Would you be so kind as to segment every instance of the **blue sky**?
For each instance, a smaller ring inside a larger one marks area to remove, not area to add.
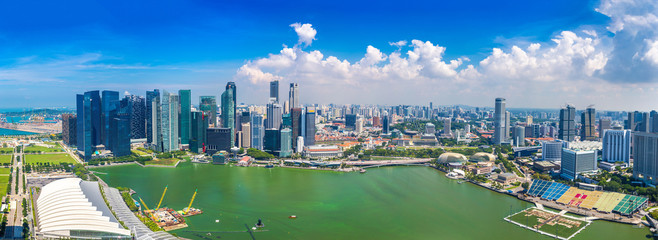
[[[291,81],[300,82],[303,103],[422,104],[431,101],[441,104],[466,104],[487,106],[497,94],[519,102],[518,107],[557,107],[566,102],[587,105],[598,99],[593,96],[583,99],[579,90],[561,89],[564,94],[528,92],[504,88],[482,95],[488,83],[497,86],[518,85],[519,79],[538,78],[538,82],[526,83],[521,87],[542,89],[549,85],[545,79],[572,78],[581,84],[604,82],[607,88],[633,85],[620,94],[620,98],[640,96],[636,101],[650,99],[655,90],[654,72],[650,69],[637,79],[618,80],[630,70],[593,67],[593,71],[548,77],[552,72],[510,77],[496,75],[495,47],[512,56],[514,45],[529,53],[528,47],[535,43],[541,44],[539,60],[556,48],[556,39],[583,41],[585,52],[569,61],[569,65],[591,67],[589,61],[601,53],[607,63],[616,61],[616,55],[619,36],[630,27],[617,31],[609,30],[615,18],[626,13],[600,10],[608,2],[590,1],[419,1],[415,2],[349,1],[333,1],[325,3],[310,3],[306,1],[237,1],[233,3],[218,1],[70,1],[65,4],[49,1],[7,1],[0,10],[0,107],[35,107],[74,106],[74,93],[97,89],[109,89],[141,95],[148,89],[160,88],[172,91],[191,88],[194,95],[219,95],[227,81],[237,81],[239,102],[266,103],[267,81],[278,78],[284,86]],[[330,61],[313,67],[294,57],[281,65],[263,63],[287,49],[299,56],[321,52],[323,62],[333,57],[347,62],[345,73],[337,71]],[[406,76],[392,73],[392,57],[396,52],[417,68],[438,69],[430,74],[419,73]],[[650,41],[656,35],[651,31],[643,36],[633,35],[624,40],[646,46],[639,53],[643,61],[652,59]],[[427,43],[435,49],[445,48],[438,55],[421,55],[418,64],[406,51],[423,50],[411,40]],[[308,44],[300,44],[293,23],[306,24],[316,32]],[[373,69],[365,70],[365,63],[357,66],[367,53],[368,45],[384,56],[368,65]],[[656,9],[651,2],[637,1],[652,8],[647,13],[628,6],[630,13],[637,15],[654,14]],[[614,99],[603,103],[603,108],[622,109],[625,105]],[[240,68],[247,68],[271,76],[255,79],[253,74],[245,74]],[[399,48],[390,44],[402,40],[407,42]],[[575,32],[575,36],[563,35],[563,31]],[[650,91],[638,96],[638,88]],[[434,59],[421,64],[423,56]],[[444,62],[451,66],[430,65]],[[523,101],[531,96],[537,101]],[[406,80],[411,84],[395,85]]]

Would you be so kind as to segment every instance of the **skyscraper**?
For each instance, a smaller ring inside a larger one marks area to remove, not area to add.
[[[495,98],[494,121],[494,129],[493,144],[499,145],[507,141],[506,135],[505,131],[507,130],[507,125],[508,125],[506,117],[506,103],[504,98]]]
[[[279,157],[290,157],[292,154],[292,134],[291,129],[287,128],[280,130],[280,150]]]
[[[636,124],[635,119],[635,115],[633,112],[629,112],[627,116],[628,116],[626,121],[625,122],[625,129],[632,130],[630,131],[635,131]]]
[[[78,119],[76,128],[78,132],[77,144],[79,150],[84,152],[84,160],[89,161],[96,148],[96,146],[102,144],[101,134],[102,124],[101,100],[99,91],[90,91],[83,94],[85,95],[77,95],[77,105]]]
[[[299,96],[299,91],[298,84],[296,83],[290,83],[289,98],[289,105],[290,109],[296,108],[300,108],[301,106]]]
[[[241,144],[243,148],[251,148],[251,126],[250,122],[240,124],[242,125],[242,136],[241,140],[242,142]]]
[[[572,180],[577,179],[578,174],[585,172],[589,172],[597,170],[597,151],[593,150],[581,150],[564,148],[562,149],[561,164],[561,175],[564,177]]]
[[[199,109],[205,113],[208,116],[209,126],[215,126],[217,123],[217,104],[215,96],[200,96],[200,100]]]
[[[575,141],[575,109],[572,105],[568,105],[560,110],[560,116],[559,127],[558,138],[565,141]]]
[[[275,101],[274,102],[274,98],[270,98],[270,102],[267,105],[267,111],[266,128],[270,129],[273,128],[278,129],[281,127],[282,121],[282,109],[280,105]]]
[[[643,180],[654,185],[658,184],[658,133],[633,132],[632,138],[633,150],[633,177],[639,179]]]
[[[603,117],[599,118],[599,137],[602,138],[604,137],[604,134],[606,130],[611,129],[611,118],[607,117]]]
[[[206,138],[206,132],[208,128],[208,122],[205,118],[207,117],[203,112],[198,111],[194,112],[191,112],[191,133],[189,143],[189,147],[192,152],[197,153],[201,153],[205,152]]]
[[[230,145],[231,141],[229,140],[234,138],[234,135],[231,135],[231,130],[227,128],[207,128],[207,137],[206,142],[207,140],[206,153],[211,156],[219,151],[229,151],[231,147]]]
[[[157,144],[153,139],[154,134],[153,129],[159,129],[152,124],[155,122],[161,122],[157,119],[159,118],[159,114],[154,114],[154,108],[156,111],[159,107],[159,102],[160,94],[158,89],[154,89],[153,91],[146,91],[146,107],[145,111],[146,133],[147,143],[152,144]],[[154,121],[154,115],[156,118]]]
[[[581,117],[581,141],[589,140],[591,141],[596,140],[595,131],[595,119],[596,112],[595,114],[595,109],[591,107],[589,107],[584,111],[582,112]]]
[[[654,110],[653,109],[650,113],[651,125],[651,132],[656,133],[658,133],[658,112]]]
[[[70,114],[62,114],[61,119],[62,117],[62,139],[64,143],[68,146],[75,146],[77,141],[77,119],[76,115]]]
[[[256,149],[263,150],[263,141],[264,133],[263,120],[263,116],[254,112],[252,112],[251,120],[250,125],[251,123],[251,147]]]
[[[106,148],[112,150],[114,146],[112,146],[110,134],[117,132],[117,129],[113,129],[111,126],[111,122],[117,115],[120,106],[119,97],[119,93],[116,91],[110,91],[106,90],[102,92],[102,126],[101,137]]]
[[[263,142],[264,150],[271,154],[275,155],[279,155],[278,154],[280,150],[280,141],[281,139],[279,129],[275,129],[271,128],[273,129],[265,129],[264,139]]]
[[[604,134],[602,141],[602,160],[609,162],[625,162],[629,167],[630,163],[631,143],[631,130],[607,130]]]
[[[161,145],[159,148],[163,152],[167,152],[174,151],[179,149],[178,126],[178,108],[180,103],[179,96],[175,94],[171,94],[166,91],[163,91],[161,106],[161,138],[162,136]]]
[[[387,134],[389,133],[390,126],[389,123],[389,117],[387,112],[384,112],[383,116],[382,117],[382,133]]]
[[[233,96],[234,110],[233,110],[235,118],[234,119],[235,123],[234,123],[236,127],[238,126],[237,119],[238,112],[237,109],[238,102],[237,101],[237,89],[235,84],[236,83],[231,81],[226,84],[225,90],[227,90],[231,89],[232,91]]]
[[[513,130],[514,130],[513,139],[515,145],[518,146],[525,146],[525,127],[521,126],[515,126]]]
[[[141,139],[146,138],[146,102],[144,98],[140,96],[134,95],[126,95],[120,102],[120,107],[128,116],[130,123],[130,139]]]
[[[274,98],[276,103],[279,103],[279,81],[277,80],[275,80],[270,82],[270,98]]]
[[[180,105],[179,126],[180,138],[181,144],[189,144],[191,132],[191,105],[192,107],[191,100],[191,90],[179,90]]]
[[[345,127],[349,129],[354,129],[356,125],[357,114],[346,114],[345,117]]]
[[[231,136],[235,136],[235,110],[236,110],[235,105],[234,98],[235,90],[234,86],[228,85],[232,83],[231,81],[227,86],[226,90],[222,93],[221,98],[221,109],[222,113],[221,115],[222,123],[222,127],[230,129]],[[230,139],[230,145],[231,147],[235,146],[235,137]]]
[[[306,146],[310,146],[315,145],[315,134],[316,130],[315,123],[315,107],[307,107],[305,117],[305,124],[304,145]]]
[[[302,136],[303,136],[302,129],[302,114],[303,109],[301,108],[292,108],[291,111],[291,131],[293,142],[292,140],[293,148],[296,149],[297,147],[297,140],[296,142],[297,137]]]
[[[443,128],[444,126],[443,133],[446,135],[450,135],[452,134],[451,129],[451,119],[449,118],[445,118],[443,121]]]

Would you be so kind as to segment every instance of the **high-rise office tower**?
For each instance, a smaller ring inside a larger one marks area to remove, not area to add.
[[[290,109],[296,108],[300,108],[301,106],[299,96],[299,91],[298,84],[296,83],[290,83],[289,96],[289,105]]]
[[[387,134],[389,133],[390,126],[389,123],[389,119],[388,112],[384,112],[383,116],[382,117],[382,133]]]
[[[643,180],[654,185],[658,185],[658,133],[633,132],[632,137],[633,138],[632,142],[633,148],[632,147],[633,157],[633,177],[639,179]]]
[[[234,119],[235,123],[234,123],[237,128],[237,113],[238,115],[237,106],[238,105],[237,98],[237,89],[235,84],[236,83],[231,81],[226,84],[225,90],[232,90],[233,100],[234,106],[234,110],[233,110],[235,117]]]
[[[270,82],[270,98],[274,98],[276,103],[279,103],[279,81],[277,80],[275,80]]]
[[[611,118],[607,117],[602,117],[600,118],[599,119],[599,137],[602,138],[604,137],[604,134],[606,130],[611,129],[612,126],[611,125],[612,121]]]
[[[506,142],[509,142],[510,138],[511,128],[511,115],[509,111],[506,111],[505,114],[505,122],[504,139],[506,139]]]
[[[206,142],[207,140],[206,151],[207,155],[212,155],[220,151],[230,151],[231,146],[230,145],[230,140],[236,137],[231,134],[231,130],[227,128],[208,128],[207,131]]]
[[[235,135],[235,109],[236,111],[234,99],[235,90],[234,86],[227,85],[227,89],[222,93],[221,98],[221,109],[222,113],[221,115],[222,123],[222,127],[230,129],[231,133],[231,137]],[[232,137],[230,143],[231,147],[235,146],[235,137]]]
[[[205,118],[207,117],[203,112],[198,111],[194,112],[191,112],[191,133],[189,143],[189,147],[192,152],[197,153],[205,153],[206,138],[206,134],[208,127],[208,122]]]
[[[581,117],[581,141],[589,140],[592,141],[596,140],[595,131],[595,119],[596,112],[595,114],[595,109],[591,107],[589,107],[584,111],[582,112]]]
[[[146,102],[144,98],[140,96],[134,95],[126,95],[120,102],[120,108],[127,114],[130,121],[130,139],[141,139],[146,138]]]
[[[164,90],[162,95],[161,110],[161,135],[162,139],[160,148],[162,152],[167,152],[174,151],[179,149],[178,126],[178,108],[180,104],[179,96],[175,94],[171,94]]]
[[[101,134],[102,124],[101,98],[99,92],[100,91],[91,91],[83,93],[85,95],[77,95],[77,110],[78,116],[76,130],[77,128],[77,142],[78,150],[84,151],[84,160],[86,161],[90,160],[92,155],[96,148],[96,146],[102,144]]]
[[[190,140],[191,131],[191,109],[192,105],[191,100],[191,90],[179,90],[180,105],[179,126],[179,132],[180,140],[181,144],[188,145]]]
[[[650,132],[651,130],[651,123],[650,114],[645,112],[641,114],[641,118],[642,120],[638,129],[638,131],[646,132]]]
[[[279,157],[290,157],[292,154],[292,134],[291,129],[287,128],[280,130],[280,148]]]
[[[158,89],[154,89],[153,91],[146,91],[146,107],[145,111],[146,133],[147,143],[152,144],[157,144],[153,139],[154,133],[153,129],[159,129],[152,124],[155,122],[161,122],[156,118],[159,118],[159,114],[154,114],[153,112],[155,108],[157,112],[158,105],[159,107],[159,102],[160,94]],[[152,117],[156,116],[155,121]]]
[[[264,139],[263,142],[264,150],[271,154],[275,155],[279,155],[278,154],[280,150],[280,141],[281,139],[279,129],[275,129],[271,128],[273,129],[265,129]]]
[[[119,110],[114,118],[110,119],[110,127],[111,131],[106,135],[110,140],[110,149],[115,157],[119,157],[131,155],[130,121],[130,117],[129,108],[126,107]]]
[[[251,148],[251,126],[250,122],[246,122],[248,123],[242,123],[242,130],[241,132],[242,136],[241,140],[242,142],[241,144],[243,148]]]
[[[590,172],[594,171],[598,169],[597,164],[597,151],[593,150],[584,150],[564,148],[562,149],[561,164],[561,175],[566,178],[572,180],[577,179],[578,174],[585,172]]]
[[[200,96],[200,99],[199,110],[203,111],[208,117],[209,125],[213,127],[216,126],[217,122],[217,104],[215,96]]]
[[[451,129],[451,119],[449,118],[445,118],[443,121],[443,128],[444,126],[443,133],[446,135],[450,135],[452,134]]]
[[[306,146],[310,146],[315,145],[315,134],[316,130],[315,123],[315,113],[316,115],[315,107],[307,107],[305,117],[305,124],[304,145]]]
[[[623,162],[630,166],[631,142],[631,130],[607,130],[604,134],[602,141],[602,160],[609,162]]]
[[[350,129],[354,129],[356,125],[357,115],[355,114],[346,114],[345,117],[345,127]]]
[[[120,106],[119,97],[119,93],[116,91],[110,91],[106,90],[102,92],[102,123],[103,129],[102,127],[101,135],[102,141],[106,148],[112,150],[114,146],[112,146],[110,134],[114,133],[118,130],[111,128],[111,120],[116,117]]]
[[[292,140],[293,148],[296,149],[297,147],[297,143],[296,139],[300,136],[303,136],[302,129],[302,121],[303,109],[301,108],[292,108],[291,111],[291,131],[293,142]]]
[[[276,102],[274,98],[270,98],[270,102],[267,105],[267,111],[266,128],[270,129],[273,128],[278,129],[281,127],[282,119],[282,109],[280,105]]]
[[[70,114],[62,114],[61,119],[62,117],[62,139],[64,143],[68,146],[75,146],[77,141],[77,119],[76,115]]]
[[[506,109],[506,100],[503,98],[495,98],[494,121],[494,129],[493,144],[499,145],[507,141],[506,134],[507,128],[508,122],[507,124]]]
[[[627,120],[625,122],[625,129],[632,130],[630,131],[635,131],[636,124],[635,119],[635,114],[633,112],[629,112],[628,115]]]
[[[558,138],[565,141],[575,141],[575,109],[572,105],[568,105],[560,110],[560,114],[559,127]]]
[[[657,110],[652,110],[650,114],[651,120],[651,132],[656,133],[658,133],[658,112],[655,111]]]
[[[525,146],[525,136],[526,134],[525,127],[521,126],[515,126],[513,130],[514,130],[513,139],[514,143],[517,147],[520,146]]]
[[[256,149],[263,150],[263,141],[264,133],[263,120],[263,116],[254,112],[252,112],[251,120],[250,125],[251,123],[251,147]]]

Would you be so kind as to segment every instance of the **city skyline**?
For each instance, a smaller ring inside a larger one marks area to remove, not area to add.
[[[345,20],[330,22],[332,16],[322,12],[324,6],[320,4],[304,5],[298,9],[307,11],[299,14],[267,13],[243,23],[234,22],[265,12],[260,8],[251,8],[239,4],[220,6],[210,3],[161,5],[162,11],[141,16],[139,9],[149,6],[131,6],[125,16],[117,17],[112,14],[126,4],[112,6],[82,4],[74,10],[87,10],[82,12],[57,8],[50,12],[48,3],[40,6],[34,14],[45,13],[34,21],[4,10],[0,20],[14,18],[21,21],[14,25],[0,24],[0,52],[5,57],[0,62],[0,107],[48,107],[71,106],[74,100],[63,97],[73,93],[99,89],[118,89],[139,95],[149,89],[192,89],[192,98],[217,94],[227,82],[236,81],[238,103],[266,104],[269,80],[279,80],[281,86],[299,83],[301,104],[398,104],[423,105],[430,101],[442,105],[463,104],[482,107],[496,97],[505,97],[511,107],[556,109],[568,102],[580,110],[593,103],[597,109],[618,110],[650,110],[656,108],[658,49],[656,38],[656,2],[644,1],[617,2],[604,0],[581,3],[560,2],[527,4],[519,3],[494,7],[511,18],[506,18],[470,8],[465,8],[464,4],[488,5],[482,1],[463,3],[424,3],[440,14],[427,13],[426,19],[415,17],[394,23],[390,19],[379,23],[358,17],[365,25],[355,25]],[[63,18],[48,24],[42,20],[58,11],[72,14],[71,19]],[[355,12],[369,5],[358,3],[347,7],[346,12]],[[175,8],[187,10],[174,15],[172,20],[163,21]],[[379,10],[390,11],[399,7],[382,3]],[[428,24],[466,17],[454,24]],[[12,3],[7,9],[25,9],[18,3]],[[241,10],[227,16],[220,16],[225,10]],[[267,17],[277,17],[267,24],[259,20]],[[34,40],[52,35],[52,42]],[[199,40],[182,39],[185,33]],[[191,12],[208,8],[195,16]],[[273,9],[289,11],[279,5]],[[90,20],[81,23],[73,18]],[[161,21],[145,20],[148,16]],[[368,12],[367,16],[382,16]],[[29,33],[20,27],[29,27]],[[414,14],[400,13],[404,17]],[[215,21],[199,24],[210,19]],[[482,33],[471,33],[476,29]]]

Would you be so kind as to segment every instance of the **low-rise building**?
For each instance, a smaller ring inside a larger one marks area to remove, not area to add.
[[[339,147],[335,145],[311,145],[313,146],[308,146],[304,148],[303,155],[305,157],[313,159],[322,159],[335,158],[342,157],[343,152],[340,147]]]
[[[513,173],[501,173],[503,174],[499,174],[496,180],[496,181],[505,185],[507,185],[515,182],[519,180],[518,179],[517,176]]]
[[[555,164],[549,161],[535,161],[533,164],[533,169],[538,172],[545,173],[552,172],[550,171],[556,172],[554,171],[560,170],[560,165]]]

